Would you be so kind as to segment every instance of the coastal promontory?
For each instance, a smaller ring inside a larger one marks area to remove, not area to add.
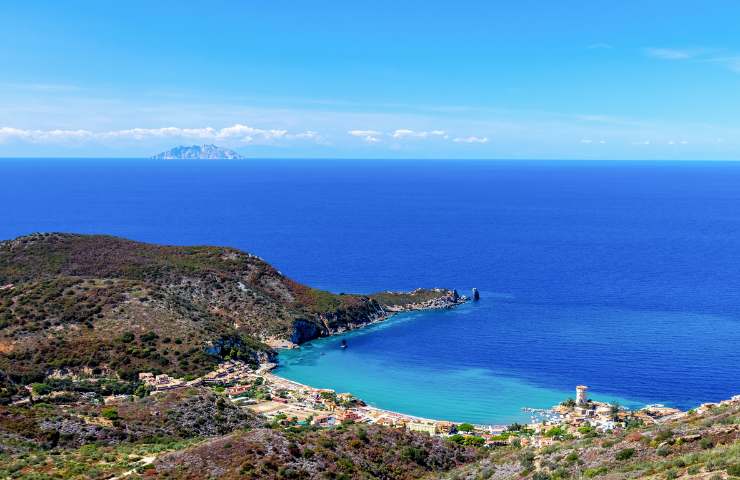
[[[308,287],[288,278],[257,256],[229,247],[153,245],[110,236],[51,233],[29,235],[0,243],[0,371],[5,379],[22,387],[62,372],[98,372],[133,381],[142,370],[179,376],[204,374],[226,358],[242,360],[255,365],[274,360],[274,347],[299,344],[317,338],[358,328],[384,319],[402,310],[451,307],[465,300],[451,290],[433,289],[371,295],[337,294]]]

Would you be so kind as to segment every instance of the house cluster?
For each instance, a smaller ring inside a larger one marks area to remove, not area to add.
[[[588,387],[581,385],[577,387],[576,401],[570,404],[566,402],[553,408],[554,412],[560,416],[559,423],[565,427],[569,432],[577,435],[584,427],[591,427],[598,431],[609,431],[624,427],[628,421],[633,420],[640,421],[645,424],[656,424],[683,416],[686,412],[659,404],[647,406],[639,410],[629,411],[604,402],[593,401],[587,398],[586,393]],[[709,404],[704,404],[700,409]]]
[[[506,426],[481,426],[469,425],[465,428],[454,422],[425,419],[371,407],[347,393],[338,393],[333,390],[313,388],[273,375],[265,365],[255,372],[242,362],[230,361],[222,364],[215,370],[202,377],[188,382],[165,375],[140,374],[140,379],[155,390],[166,390],[200,384],[225,386],[224,392],[235,402],[240,402],[254,412],[279,421],[287,420],[301,424],[311,424],[323,427],[332,427],[344,422],[375,424],[438,436],[462,435],[479,437],[472,440],[491,447],[517,443],[522,446],[545,447],[555,442],[565,434],[580,436],[592,430],[607,431],[624,427],[628,421],[638,419],[646,423],[657,423],[687,413],[661,405],[652,405],[637,411],[628,411],[609,404],[588,399],[586,386],[580,384],[576,390],[576,398],[551,409],[536,412],[540,417],[533,416],[532,422],[515,431],[509,431]],[[703,404],[695,411],[700,414],[721,404]],[[724,402],[740,402],[740,395]]]
[[[590,427],[598,431],[609,431],[623,425],[627,415],[626,411],[608,403],[591,400],[587,398],[588,387],[580,384],[576,389],[576,399],[565,402],[553,408],[553,412],[558,415],[559,419],[553,422],[544,422],[542,426],[536,429],[537,434],[542,429],[555,425],[559,425],[566,429],[570,434],[578,435],[583,427]]]
[[[191,380],[178,379],[165,374],[156,375],[150,372],[145,372],[139,373],[139,380],[148,386],[154,391],[163,391],[201,385],[201,384],[216,385],[229,385],[240,381],[248,376],[251,372],[250,367],[243,362],[237,361],[230,361],[219,365],[216,369],[201,377]]]
[[[187,381],[175,378],[165,374],[154,375],[150,372],[139,373],[139,380],[149,387],[154,391],[164,391],[198,385],[201,383],[200,379],[196,379],[191,381]]]
[[[252,371],[252,369],[245,363],[240,361],[232,360],[221,364],[214,370],[201,377],[203,383],[213,385],[227,385],[239,382],[248,378]]]

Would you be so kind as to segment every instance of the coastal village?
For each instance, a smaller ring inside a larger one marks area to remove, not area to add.
[[[164,391],[203,385],[212,387],[214,391],[227,397],[236,404],[284,425],[311,425],[330,428],[346,422],[375,424],[446,437],[463,444],[492,447],[510,445],[541,447],[550,445],[567,436],[572,438],[586,435],[591,432],[617,431],[626,427],[632,422],[639,422],[644,425],[658,424],[686,416],[687,412],[661,405],[651,405],[633,411],[609,403],[594,401],[588,398],[588,386],[577,385],[574,398],[564,400],[561,404],[545,410],[523,409],[533,414],[528,424],[496,425],[480,425],[422,418],[372,407],[350,394],[327,389],[317,389],[288,380],[271,373],[276,364],[262,365],[255,369],[240,361],[231,360],[222,364],[215,370],[199,378],[188,381],[173,378],[166,375],[140,374],[140,380],[146,384],[153,394]],[[740,395],[716,404],[704,404],[690,413],[699,415],[715,407],[727,403],[740,404]]]

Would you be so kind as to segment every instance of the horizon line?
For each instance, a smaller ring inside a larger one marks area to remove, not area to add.
[[[190,162],[202,160],[212,162],[228,162],[263,161],[267,160],[272,161],[298,160],[309,161],[446,161],[507,162],[527,161],[556,162],[678,162],[683,163],[694,162],[717,163],[740,162],[740,158],[734,159],[686,159],[664,158],[640,159],[614,158],[567,158],[527,157],[517,158],[495,157],[490,158],[412,157],[278,157],[250,157],[235,159],[201,158],[181,159],[158,159],[151,156],[0,156],[0,161],[9,160],[151,160],[161,162]]]

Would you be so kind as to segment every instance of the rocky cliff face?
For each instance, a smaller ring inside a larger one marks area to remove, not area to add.
[[[373,299],[365,297],[357,304],[323,313],[313,320],[299,319],[294,322],[290,340],[296,344],[300,344],[321,337],[329,336],[362,327],[387,318],[390,312]]]
[[[382,321],[397,313],[408,311],[440,309],[452,308],[468,301],[467,297],[460,296],[456,290],[438,289],[418,289],[411,292],[385,292],[363,297],[355,304],[320,314],[316,320],[312,321],[301,319],[294,322],[290,340],[297,345],[318,338],[341,333],[363,327],[370,324]]]
[[[299,344],[321,337],[323,332],[325,337],[325,334],[317,323],[304,319],[299,319],[293,322],[293,329],[290,336],[290,341],[295,344]]]

